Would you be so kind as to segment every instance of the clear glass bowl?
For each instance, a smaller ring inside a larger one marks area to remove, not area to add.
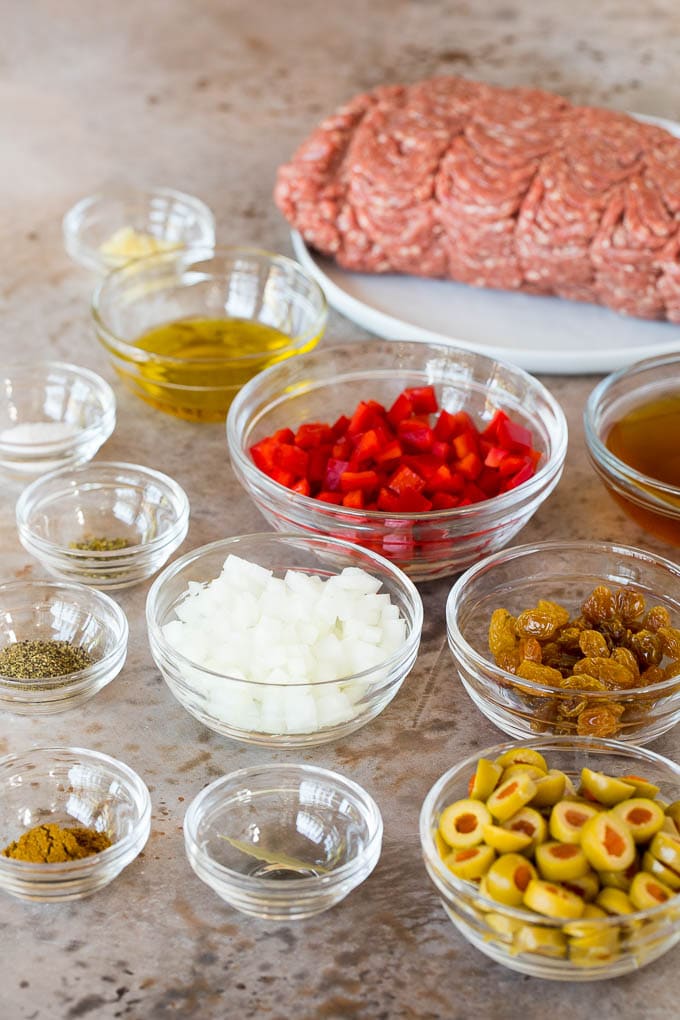
[[[584,414],[585,435],[590,460],[596,472],[609,492],[626,513],[643,529],[671,544],[680,545],[680,487],[667,483],[643,473],[616,456],[607,446],[607,439],[612,428],[621,418],[642,405],[667,397],[680,398],[680,353],[648,359],[608,376],[595,387],[588,398]],[[680,446],[680,437],[675,436],[676,449]]]
[[[113,845],[98,853],[78,860],[61,863],[33,863],[0,856],[0,889],[22,900],[52,902],[81,899],[106,886],[140,853],[150,835],[151,807],[148,789],[138,775],[125,764],[105,754],[75,747],[41,747],[0,758],[0,843],[3,848],[37,825],[54,823],[66,828],[83,827],[106,833]]]
[[[271,533],[237,537],[209,544],[183,556],[165,568],[152,585],[147,600],[146,615],[151,654],[174,696],[194,717],[213,730],[238,741],[266,746],[293,747],[310,746],[341,738],[365,725],[382,711],[395,696],[416,661],[423,620],[422,600],[411,581],[383,557],[338,540]],[[176,618],[176,609],[185,599],[188,587],[217,578],[229,553],[273,571],[280,578],[289,570],[326,577],[339,573],[346,567],[361,568],[382,582],[381,593],[388,594],[407,625],[403,644],[382,663],[352,675],[316,682],[260,682],[240,679],[207,669],[175,650],[162,631],[165,625]]]
[[[95,373],[75,365],[53,361],[35,361],[7,365],[0,371],[0,474],[23,483],[48,472],[69,465],[78,465],[89,461],[114,431],[116,420],[116,401],[111,387]]]
[[[327,320],[327,302],[317,283],[293,260],[273,253],[247,248],[197,248],[148,256],[111,273],[95,291],[92,307],[96,334],[120,377],[141,399],[166,412],[194,421],[221,421],[239,388],[265,367],[312,349],[321,337]],[[287,339],[275,344],[270,337],[246,340],[238,334],[238,342],[224,341],[223,350],[191,348],[191,354],[176,355],[149,352],[136,343],[151,328],[185,319],[233,320],[242,332],[257,324],[275,329]]]
[[[452,587],[446,605],[447,637],[463,686],[482,713],[509,736],[523,739],[539,733],[610,737],[639,744],[647,743],[673,727],[680,719],[680,676],[649,685],[603,691],[543,685],[517,676],[497,666],[489,649],[488,634],[492,612],[503,607],[515,616],[544,599],[558,602],[569,610],[572,619],[578,615],[581,603],[598,584],[632,589],[643,594],[647,608],[658,605],[666,606],[675,625],[680,621],[680,566],[644,550],[606,543],[572,542],[548,542],[515,547],[487,558],[467,570]],[[608,729],[602,733],[597,717],[604,710],[613,709],[613,717],[606,712]]]
[[[294,361],[273,366],[246,385],[233,402],[227,420],[227,437],[233,470],[268,523],[279,530],[333,536],[371,548],[392,561],[416,580],[427,580],[452,574],[507,543],[527,522],[556,485],[561,475],[567,446],[567,425],[559,404],[542,384],[521,370],[479,354],[430,343],[371,341],[321,349]],[[498,408],[532,430],[535,446],[544,456],[534,477],[505,494],[468,506],[416,514],[395,514],[338,507],[297,493],[272,480],[254,464],[249,451],[254,444],[282,427],[295,429],[304,422],[333,422],[342,414],[351,414],[360,400],[374,399],[388,407],[405,387],[421,386],[434,384],[440,407],[452,412],[467,410],[479,424],[488,422]]]
[[[379,810],[373,799],[357,784],[336,773],[311,765],[271,763],[240,770],[220,778],[202,790],[188,808],[184,822],[185,847],[190,864],[198,877],[216,891],[221,898],[242,913],[269,920],[294,920],[309,917],[336,905],[371,874],[380,857],[383,826]]]
[[[587,920],[589,948],[578,941],[567,921],[545,917],[525,909],[506,906],[482,894],[476,883],[460,879],[449,870],[440,857],[434,839],[443,808],[468,794],[468,782],[479,758],[493,759],[516,745],[507,743],[481,750],[448,770],[434,785],[423,802],[420,817],[420,837],[425,866],[452,923],[469,942],[492,960],[509,968],[535,977],[580,982],[612,978],[634,971],[660,957],[680,941],[680,896],[665,903],[636,913]],[[572,778],[579,777],[583,766],[615,776],[630,774],[641,775],[661,788],[661,798],[671,801],[680,797],[680,766],[650,751],[606,740],[564,738],[526,740],[521,746],[535,749],[544,754],[550,767],[566,772]],[[527,943],[537,946],[535,951],[525,951]],[[599,945],[608,949],[600,954]]]
[[[0,585],[0,650],[18,641],[67,641],[86,650],[94,660],[88,667],[59,677],[19,680],[0,674],[0,710],[26,715],[53,714],[78,706],[91,698],[115,678],[123,667],[127,653],[128,623],[122,609],[107,595],[92,588],[73,583],[40,581],[15,581]]]
[[[62,222],[64,242],[67,253],[80,265],[102,275],[126,263],[135,257],[129,239],[127,248],[119,232],[127,229],[154,241],[165,247],[213,246],[215,237],[215,223],[213,214],[207,205],[195,197],[167,188],[139,189],[121,185],[82,199],[66,213]],[[102,249],[113,237],[114,242],[109,251]]]
[[[97,462],[83,467],[58,471],[39,479],[26,488],[17,501],[16,514],[19,537],[24,547],[54,576],[104,588],[122,588],[147,579],[163,566],[187,536],[189,517],[189,502],[184,490],[171,478],[157,471],[138,465],[115,462]],[[121,548],[105,548],[113,541],[127,543]],[[77,548],[78,543],[90,548]]]

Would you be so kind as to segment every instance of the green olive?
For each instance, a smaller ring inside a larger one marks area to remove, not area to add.
[[[636,909],[643,910],[665,903],[675,895],[672,889],[667,886],[656,877],[640,870],[633,879],[629,893],[630,899]]]
[[[635,844],[629,828],[611,811],[599,813],[585,822],[582,828],[581,846],[590,864],[598,871],[623,871],[635,860]]]
[[[666,832],[662,831],[656,833],[649,847],[649,852],[663,864],[675,872],[680,874],[680,837],[677,838]]]
[[[597,816],[599,812],[594,806],[583,803],[564,800],[554,804],[550,815],[549,824],[550,835],[556,840],[567,843],[579,844],[581,840],[582,828],[587,821]]]
[[[643,856],[642,861],[642,870],[652,875],[657,878],[670,888],[677,892],[680,892],[680,874],[667,867],[653,855],[650,851],[646,851]]]
[[[600,881],[597,873],[590,868],[585,875],[567,881],[563,881],[563,884],[572,891],[579,895],[588,903],[594,900],[600,889]]]
[[[490,847],[482,845],[479,846],[455,849],[443,860],[449,870],[459,878],[472,881],[479,879],[487,872],[495,857],[495,851]]]
[[[535,847],[546,840],[548,833],[547,823],[541,814],[532,807],[523,807],[503,823],[502,828],[517,833],[521,832],[531,837],[531,843],[522,850],[529,856],[535,851]]]
[[[536,792],[531,802],[531,806],[538,808],[551,807],[559,801],[564,795],[567,788],[567,783],[568,777],[562,772],[552,769],[542,777],[535,779],[536,787]]]
[[[614,806],[612,810],[629,828],[636,843],[647,842],[661,829],[664,821],[664,813],[661,807],[652,800],[640,797],[632,797]]]
[[[487,808],[494,818],[502,822],[508,819],[518,811],[532,799],[536,791],[536,786],[533,780],[526,773],[522,772],[500,784],[487,800]]]
[[[491,824],[483,826],[483,839],[486,844],[493,847],[497,852],[502,854],[522,851],[528,847],[532,841],[532,836],[522,831],[512,831],[507,828]]]
[[[469,798],[486,801],[493,791],[501,778],[503,771],[503,767],[489,760],[483,758],[478,760],[475,772],[469,784]]]
[[[446,807],[442,812],[439,822],[439,831],[444,841],[452,848],[463,848],[475,846],[483,841],[483,826],[490,823],[492,819],[488,810],[480,801],[471,799],[462,799]]]
[[[535,858],[537,866],[542,878],[555,882],[567,882],[573,879],[577,879],[587,874],[590,869],[588,861],[582,849],[577,844],[564,843],[556,841],[549,841],[538,845],[535,850]]]
[[[536,869],[524,856],[514,853],[507,853],[497,858],[490,867],[485,877],[485,888],[489,896],[495,900],[508,906],[518,906],[522,904],[525,891],[530,881],[537,877]]]
[[[612,887],[606,887],[601,890],[596,899],[595,903],[611,915],[622,915],[633,913],[635,909],[627,893],[622,890],[616,889]]]
[[[581,772],[581,788],[595,800],[609,807],[614,805],[634,795],[636,791],[634,786],[621,780],[584,767]]]
[[[564,958],[567,954],[567,940],[560,930],[549,928],[544,928],[537,925],[523,925],[515,935],[513,947],[514,951],[520,953],[528,953],[555,958]]]
[[[585,903],[578,895],[559,885],[538,879],[529,882],[524,895],[524,904],[532,910],[549,917],[568,919],[573,919],[581,917],[585,908]]]
[[[503,768],[516,764],[530,765],[540,768],[544,773],[548,771],[548,766],[546,760],[541,753],[531,748],[518,747],[507,750],[494,761]]]

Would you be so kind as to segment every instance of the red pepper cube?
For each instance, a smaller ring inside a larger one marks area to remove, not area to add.
[[[298,481],[290,486],[291,490],[305,496],[311,496],[311,488],[309,482],[304,478]]]
[[[349,461],[352,454],[352,443],[347,436],[336,441],[331,448],[331,457]]]
[[[351,419],[345,415],[341,415],[331,427],[335,439],[340,439],[345,436]]]
[[[406,492],[421,492],[425,486],[425,481],[419,475],[406,465],[401,465],[390,478],[388,482],[389,488],[400,495]]]
[[[485,466],[494,469],[498,468],[502,462],[508,455],[508,451],[505,449],[498,446],[491,446],[485,456],[484,461]]]
[[[295,436],[293,431],[289,428],[282,428],[274,432],[271,438],[278,443],[289,444],[293,444]]]
[[[509,453],[499,466],[498,471],[500,477],[504,479],[512,477],[528,463],[531,464],[531,461],[526,457],[519,454],[513,454]]]
[[[508,491],[515,488],[530,479],[535,473],[533,465],[528,461],[518,472],[507,480],[504,487],[504,491]]]
[[[475,480],[480,474],[482,470],[482,462],[478,454],[472,452],[467,454],[456,462],[455,467],[467,480]]]
[[[370,429],[359,436],[350,459],[353,470],[360,468],[375,458],[381,449],[378,432],[376,429]]]
[[[290,472],[299,479],[306,478],[308,474],[308,468],[309,456],[306,450],[290,444],[280,444],[275,451],[275,462],[277,466]]]
[[[476,480],[476,484],[484,493],[487,498],[491,498],[499,493],[502,481],[503,481],[497,470],[488,467],[484,467]]]
[[[267,474],[276,466],[275,457],[280,445],[271,437],[267,437],[252,446],[249,451],[253,461],[260,470]]]
[[[459,498],[451,493],[441,491],[435,493],[432,497],[432,510],[453,509],[459,505]]]
[[[373,470],[359,471],[353,471],[347,470],[340,476],[340,487],[341,491],[347,493],[353,490],[359,490],[365,493],[375,490],[379,487],[380,481],[378,474]]]
[[[507,414],[500,409],[496,411],[487,425],[481,432],[481,437],[488,439],[493,442],[497,443],[498,435],[498,430],[501,423],[509,420]]]
[[[454,434],[456,427],[456,420],[452,414],[445,410],[441,410],[439,414],[433,429],[436,440],[443,441],[449,440]]]
[[[441,465],[427,480],[427,493],[434,493],[461,494],[464,488],[465,481],[461,473],[457,471],[453,471],[446,465]]]
[[[295,477],[291,472],[275,467],[268,473],[270,478],[279,484],[287,488],[291,488],[296,481]]]
[[[419,491],[407,489],[398,494],[398,512],[403,513],[414,513],[427,512],[432,509],[432,502],[428,499]]]
[[[384,512],[399,513],[400,499],[399,495],[387,487],[384,486],[380,488],[377,499],[377,509]]]
[[[386,444],[378,453],[375,458],[376,465],[384,465],[392,461],[400,459],[403,455],[403,449],[398,440],[394,439]]]
[[[365,508],[364,492],[360,489],[354,489],[346,492],[342,498],[342,505],[348,508],[361,509]]]
[[[419,452],[426,452],[431,450],[434,440],[434,435],[431,427],[427,424],[416,418],[411,417],[400,422],[398,426],[398,435],[400,440],[406,448]]]
[[[472,504],[487,500],[486,494],[472,481],[466,483],[464,491],[464,500],[461,500],[461,506],[466,498]]]
[[[320,448],[309,448],[308,453],[307,478],[311,485],[321,487],[324,482],[328,459],[328,449],[324,447]]]
[[[506,420],[501,422],[498,427],[497,432],[498,445],[512,451],[525,452],[532,448],[532,439],[531,432],[523,426],[506,418]]]
[[[347,428],[347,436],[356,436],[367,431],[381,422],[384,417],[384,409],[380,403],[371,400],[360,402],[354,412]]]
[[[452,441],[452,447],[456,458],[460,460],[471,454],[479,454],[477,434],[470,431],[465,431],[456,436]]]
[[[471,432],[476,435],[477,431],[476,427],[470,415],[466,411],[462,410],[451,414],[453,429],[452,436],[456,436],[466,432]]]
[[[316,499],[330,504],[341,505],[343,497],[341,493],[337,492],[333,492],[325,490],[322,490],[316,494]]]
[[[303,424],[299,427],[295,435],[295,444],[304,449],[317,448],[325,444],[332,444],[334,440],[332,429],[328,424],[322,423],[315,422]]]
[[[445,463],[451,457],[451,448],[448,442],[441,440],[435,438],[431,450],[432,456],[443,463]]]
[[[428,414],[435,413],[438,409],[438,403],[435,391],[433,385],[428,385],[421,387],[415,387],[407,388],[404,393],[410,401],[413,411],[417,414]]]
[[[400,422],[412,416],[413,412],[413,408],[410,400],[406,392],[402,392],[396,399],[390,408],[387,412],[387,418],[390,424],[396,429]]]

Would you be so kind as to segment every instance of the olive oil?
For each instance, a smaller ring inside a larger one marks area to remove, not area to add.
[[[131,360],[130,370],[120,364],[119,371],[143,399],[162,410],[183,418],[196,421],[222,421],[237,391],[256,374],[268,366],[293,354],[312,349],[318,341],[318,336],[313,337],[303,346],[294,346],[293,338],[279,330],[260,322],[235,318],[186,318],[159,325],[139,336],[133,345],[149,357]]]
[[[606,446],[616,457],[635,470],[666,485],[680,489],[680,392],[666,394],[632,409],[613,425],[606,438]],[[680,496],[668,495],[650,486],[643,494],[668,505],[667,514],[660,505],[658,513],[627,500],[618,493],[614,494],[623,507],[642,527],[674,544],[680,544]]]

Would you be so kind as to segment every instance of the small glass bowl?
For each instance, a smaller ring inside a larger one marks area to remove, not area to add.
[[[40,679],[16,679],[0,674],[0,709],[18,714],[33,715],[53,714],[78,706],[91,698],[115,678],[123,667],[127,653],[128,623],[122,609],[107,595],[92,588],[73,583],[40,581],[14,581],[0,585],[0,650],[18,641],[67,641],[88,651],[94,662],[85,668],[62,676]]]
[[[121,378],[138,397],[163,411],[192,421],[222,421],[235,394],[249,379],[268,366],[314,348],[323,333],[327,317],[327,302],[317,283],[293,260],[270,252],[246,248],[203,248],[147,256],[108,275],[94,293],[92,307],[96,334]],[[223,349],[203,351],[198,341],[190,342],[180,354],[155,353],[138,346],[138,340],[152,328],[182,320],[231,320],[241,328],[257,324],[277,330],[283,336],[278,344],[269,338],[225,341]]]
[[[308,747],[341,738],[367,724],[392,701],[416,661],[424,614],[419,594],[407,577],[382,557],[339,540],[273,533],[244,536],[218,541],[189,553],[167,566],[152,585],[147,599],[146,614],[151,654],[173,695],[196,719],[217,732],[240,742],[275,747]],[[389,595],[406,624],[406,640],[389,658],[375,666],[342,678],[313,682],[261,682],[240,679],[200,666],[173,648],[162,631],[165,625],[176,618],[175,609],[184,601],[188,589],[218,577],[229,553],[260,565],[281,578],[288,569],[325,578],[339,573],[346,567],[361,568],[381,581],[380,593]]]
[[[569,610],[572,619],[579,614],[581,603],[597,585],[631,589],[644,595],[647,610],[655,605],[666,606],[675,625],[680,621],[680,565],[640,549],[606,543],[584,542],[549,542],[518,546],[485,559],[467,570],[453,585],[446,604],[447,639],[465,689],[485,716],[508,735],[522,739],[541,733],[593,737],[611,737],[644,745],[664,733],[680,721],[680,675],[647,686],[600,690],[551,686],[518,677],[496,665],[488,644],[489,625],[494,609],[506,608],[514,617],[543,599],[557,602]]]
[[[243,388],[232,404],[227,420],[227,437],[233,471],[269,524],[278,530],[331,536],[363,545],[387,557],[416,581],[451,575],[488,553],[505,545],[527,522],[552,491],[561,477],[567,444],[567,427],[563,412],[548,390],[524,371],[476,353],[429,343],[372,341],[321,349],[294,361],[281,363],[258,376]],[[543,455],[535,476],[505,494],[469,506],[421,513],[393,513],[345,508],[302,495],[272,480],[251,460],[250,447],[282,427],[295,429],[304,422],[334,422],[341,414],[350,415],[360,400],[377,400],[388,408],[405,387],[434,385],[440,407],[451,412],[466,410],[478,421],[487,424],[498,408],[532,431],[535,446]]]
[[[89,461],[114,431],[116,420],[116,401],[111,387],[95,373],[75,365],[53,361],[39,361],[7,365],[0,372],[0,473],[16,481],[25,482],[50,471],[69,465],[77,465]]]
[[[479,751],[451,768],[433,785],[424,802],[420,813],[420,839],[426,870],[441,897],[444,908],[455,927],[473,946],[496,962],[511,969],[540,978],[583,982],[617,977],[653,962],[680,941],[680,896],[655,907],[625,915],[587,920],[587,946],[578,936],[578,923],[546,917],[522,908],[509,907],[480,893],[477,884],[460,879],[443,863],[434,840],[443,808],[468,795],[468,782],[479,758],[494,759],[517,745],[505,743]],[[661,788],[661,796],[669,802],[680,797],[680,766],[653,752],[609,740],[558,738],[523,741],[522,748],[533,748],[545,755],[549,765],[579,779],[583,766],[615,776],[630,774],[641,775]],[[527,940],[537,949],[526,951]]]
[[[674,545],[680,545],[680,487],[650,476],[622,460],[607,447],[607,440],[613,427],[623,417],[641,406],[668,397],[680,398],[680,353],[648,359],[608,376],[595,387],[588,398],[584,414],[585,435],[590,461],[609,492],[628,516],[646,531]],[[671,433],[668,438],[675,446],[672,456],[676,460],[680,437]]]
[[[187,857],[194,872],[224,900],[242,913],[269,920],[295,920],[310,917],[337,904],[370,875],[380,858],[383,824],[377,804],[359,785],[331,771],[311,765],[272,763],[238,770],[211,783],[190,804],[183,823]]]
[[[87,827],[107,834],[112,843],[107,849],[79,860],[60,863],[33,863],[0,856],[0,889],[22,900],[41,902],[59,902],[81,899],[108,885],[142,850],[150,834],[151,810],[149,791],[138,775],[124,763],[99,752],[73,747],[42,747],[0,758],[0,841],[3,848],[37,825],[54,823],[66,828]]]
[[[120,186],[83,198],[67,212],[62,223],[65,248],[73,260],[85,268],[102,275],[134,259],[138,250],[134,238],[125,237],[118,233],[127,230],[159,244],[165,249],[195,246],[213,246],[215,237],[215,220],[210,208],[197,198],[169,188],[138,189],[126,186]],[[111,250],[107,251],[105,245],[113,239]],[[115,247],[119,237],[120,245]]]
[[[16,514],[19,537],[25,549],[39,560],[52,575],[102,588],[122,588],[147,579],[163,566],[187,536],[189,517],[189,502],[184,490],[171,478],[157,471],[138,465],[115,462],[98,462],[78,468],[67,468],[40,478],[25,489],[17,501]],[[128,543],[122,548],[106,548],[106,542]]]

